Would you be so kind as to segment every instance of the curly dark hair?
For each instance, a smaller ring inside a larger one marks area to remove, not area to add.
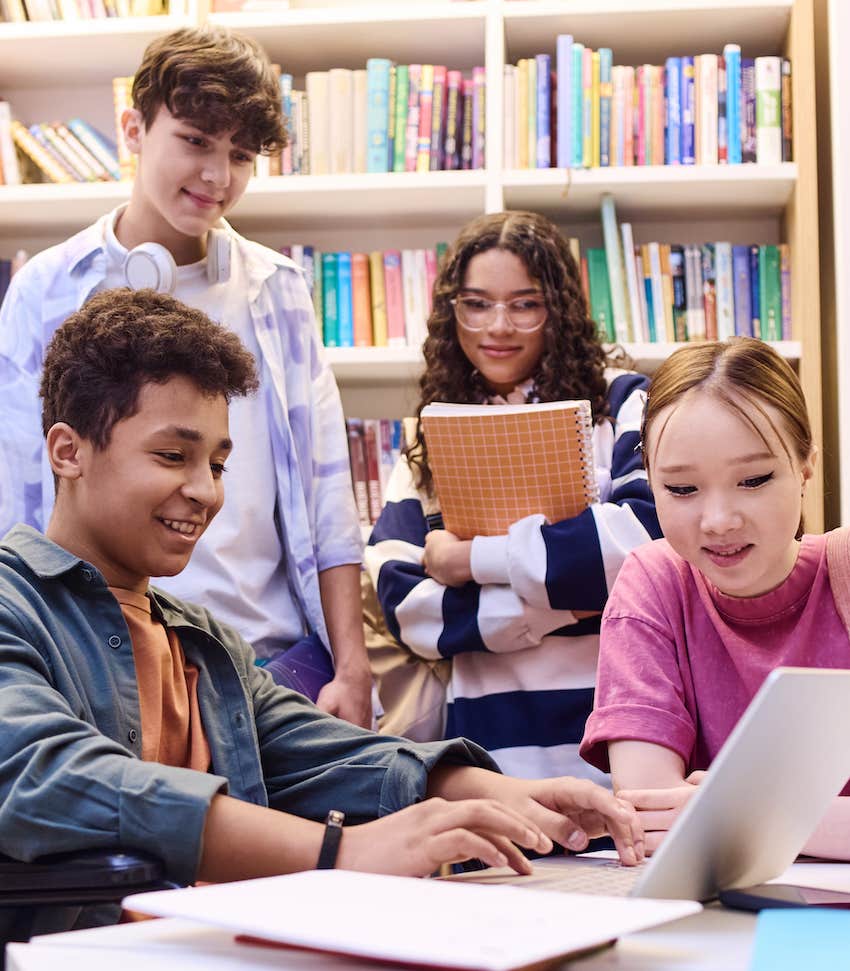
[[[427,326],[428,334],[423,346],[426,368],[420,380],[420,399],[416,412],[417,419],[425,406],[431,402],[482,403],[489,395],[484,380],[465,355],[458,340],[452,301],[462,288],[468,264],[474,256],[497,247],[519,256],[531,277],[541,285],[549,313],[544,328],[544,349],[533,376],[536,399],[542,402],[589,398],[595,423],[603,419],[608,411],[604,372],[606,356],[582,291],[579,270],[563,235],[549,219],[535,212],[511,211],[480,216],[465,225],[443,260],[435,282],[432,309]],[[419,487],[432,495],[433,484],[421,422],[417,422],[416,438],[405,451]]]
[[[208,395],[224,395],[227,400],[252,393],[259,386],[254,359],[235,334],[172,297],[147,289],[135,291],[124,288],[100,292],[92,297],[57,329],[46,350],[40,390],[43,401],[42,425],[45,436],[52,425],[63,420],[99,449],[107,448],[114,424],[137,413],[139,392],[145,383],[164,383],[174,376],[186,376]]]
[[[221,27],[204,26],[196,28],[182,28],[156,39],[148,45],[134,79],[132,90],[133,106],[141,112],[146,129],[152,124],[162,105],[176,118],[184,119],[211,136],[234,130],[233,142],[255,152],[269,154],[280,151],[287,143],[278,81],[266,54],[253,39]]]

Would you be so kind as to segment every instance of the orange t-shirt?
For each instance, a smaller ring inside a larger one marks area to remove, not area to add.
[[[149,596],[124,589],[109,587],[120,605],[131,636],[140,700],[143,760],[207,772],[210,768],[210,751],[203,727],[197,696],[198,668],[187,661],[176,633],[153,616]]]

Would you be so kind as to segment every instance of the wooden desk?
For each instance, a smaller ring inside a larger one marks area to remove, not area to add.
[[[268,950],[235,943],[231,934],[184,921],[168,919],[41,937],[27,944],[12,944],[7,947],[7,971],[152,971],[246,971],[250,969],[275,969],[279,971],[357,971],[377,967],[371,963],[297,951]],[[727,910],[714,902],[698,915],[622,938],[615,946],[569,964],[570,971],[716,971],[748,971],[755,925],[755,915]],[[777,880],[850,891],[850,864],[796,864]]]

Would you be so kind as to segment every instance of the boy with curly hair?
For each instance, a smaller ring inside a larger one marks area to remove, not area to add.
[[[251,356],[232,333],[171,298],[148,290],[98,293],[58,329],[46,352],[41,388],[46,456],[57,482],[56,501],[44,535],[26,524],[14,527],[0,542],[0,852],[26,861],[53,852],[121,848],[146,851],[162,859],[169,878],[181,883],[243,879],[315,867],[324,843],[322,822],[334,809],[346,817],[336,857],[323,862],[349,869],[426,876],[442,864],[472,858],[529,872],[519,846],[546,853],[554,839],[577,850],[602,831],[612,833],[625,863],[636,863],[643,851],[635,810],[592,782],[565,778],[529,782],[500,776],[484,751],[463,739],[425,744],[373,734],[320,711],[301,695],[276,685],[238,633],[205,610],[149,586],[150,575],[173,575],[183,569],[223,502],[232,445],[227,405],[254,390],[258,382]]]
[[[200,543],[190,566],[180,577],[162,582],[173,593],[211,608],[245,635],[278,680],[307,694],[325,710],[364,726],[371,725],[371,683],[362,634],[359,579],[362,546],[351,488],[343,416],[337,387],[318,347],[311,300],[300,269],[289,259],[236,234],[223,218],[245,192],[256,154],[277,151],[285,142],[279,88],[265,53],[251,40],[218,27],[180,29],[149,44],[133,83],[133,107],[123,113],[123,135],[139,163],[129,202],[65,242],[37,255],[17,274],[0,311],[0,438],[9,466],[0,484],[0,534],[21,520],[43,530],[50,518],[54,489],[39,430],[38,376],[46,345],[60,323],[94,293],[119,286],[150,286],[172,294],[221,322],[238,335],[259,361],[260,393],[234,403],[230,421],[242,446],[233,463],[229,505]]]

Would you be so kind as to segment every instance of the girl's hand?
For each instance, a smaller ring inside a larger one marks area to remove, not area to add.
[[[659,789],[622,790],[617,793],[618,797],[628,801],[637,809],[645,834],[646,855],[651,855],[658,847],[683,808],[696,790],[706,773],[702,770],[691,773],[678,787]]]
[[[337,864],[337,868],[379,873],[422,877],[430,875],[442,865],[476,858],[490,866],[509,866],[518,873],[529,874],[532,868],[517,846],[544,853],[551,849],[551,842],[536,824],[520,813],[493,799],[467,799],[451,802],[436,796],[372,822],[344,828]]]
[[[436,581],[445,586],[460,586],[472,580],[470,564],[472,542],[460,540],[456,535],[446,530],[432,530],[426,535],[423,565],[426,572]]]

